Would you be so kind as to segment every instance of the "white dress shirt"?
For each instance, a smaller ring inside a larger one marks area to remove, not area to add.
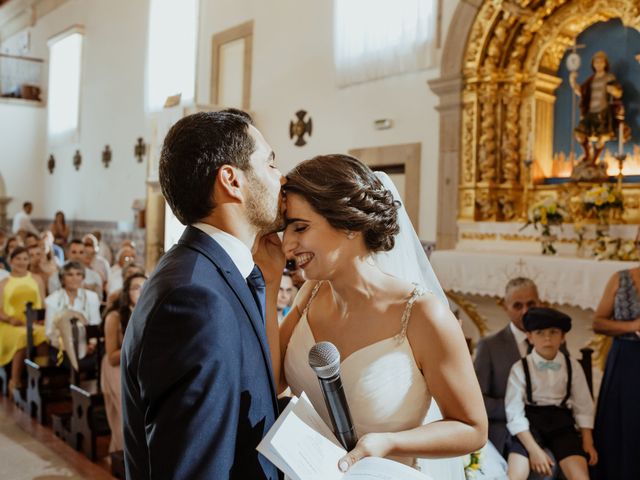
[[[110,295],[118,290],[122,289],[123,285],[122,268],[119,264],[115,264],[110,268],[108,276],[109,279],[108,284],[108,294]]]
[[[511,322],[509,326],[514,337],[520,354],[520,357],[524,357],[528,352],[529,344],[527,338],[526,332],[523,331],[518,328]]]
[[[99,255],[95,255],[91,263],[90,268],[98,273],[102,277],[103,281],[108,283],[109,280],[110,266],[107,261],[103,257]]]
[[[29,214],[22,210],[17,212],[13,218],[12,229],[12,233],[17,234],[20,230],[25,231],[33,233],[39,235],[40,233],[37,228],[33,224]]]
[[[102,320],[99,312],[100,302],[96,293],[92,291],[80,288],[73,303],[70,302],[68,295],[65,289],[58,290],[46,297],[45,302],[46,311],[45,316],[45,332],[51,343],[54,347],[58,348],[58,338],[55,334],[53,322],[54,317],[59,313],[65,310],[70,309],[82,313],[90,325],[100,325]]]
[[[229,256],[238,269],[243,278],[247,278],[255,266],[250,249],[244,243],[235,237],[211,225],[199,222],[192,225],[193,227],[197,228],[207,234],[221,246]]]
[[[559,351],[552,362],[561,365],[558,370],[547,369],[541,370],[537,365],[541,362],[548,362],[537,353],[534,349],[526,358],[529,366],[532,388],[532,398],[537,406],[561,406],[563,400],[566,395],[568,375],[564,355]],[[525,412],[525,405],[527,401],[525,376],[522,362],[518,361],[513,366],[510,372],[505,397],[505,406],[508,430],[513,435],[529,430],[529,424]],[[572,369],[572,377],[571,394],[567,402],[566,406],[572,409],[573,417],[580,428],[593,428],[595,411],[593,402],[582,367],[576,360],[570,358]]]

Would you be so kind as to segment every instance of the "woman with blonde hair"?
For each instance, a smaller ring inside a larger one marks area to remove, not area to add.
[[[29,257],[26,247],[17,247],[11,252],[10,257],[11,272],[9,277],[0,282],[0,365],[5,365],[12,361],[10,389],[21,387],[21,378],[27,345],[26,316],[26,309],[27,303],[32,303],[34,309],[42,308],[45,289],[42,280],[28,271],[29,265]],[[34,347],[45,344],[46,340],[44,325],[34,325],[33,332]]]

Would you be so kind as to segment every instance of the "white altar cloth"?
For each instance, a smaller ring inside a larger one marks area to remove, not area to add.
[[[520,254],[511,252],[505,253],[456,250],[436,250],[431,254],[430,261],[443,288],[466,294],[473,294],[503,297],[505,286],[509,279],[520,276],[531,278],[537,284],[541,300],[551,303],[575,306],[585,309],[595,309],[603,293],[606,283],[615,272],[637,266],[637,262],[607,261],[599,261],[574,257],[553,256],[525,253]]]

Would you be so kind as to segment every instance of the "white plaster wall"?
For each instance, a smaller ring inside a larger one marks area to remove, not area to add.
[[[210,103],[211,35],[249,20],[254,20],[252,110],[258,124],[275,150],[283,173],[302,160],[321,153],[344,152],[348,149],[417,142],[422,144],[420,235],[423,240],[434,240],[436,235],[438,145],[439,138],[436,99],[425,82],[440,75],[438,65],[427,71],[384,79],[343,89],[335,87],[332,47],[333,13],[331,0],[200,0],[200,10],[196,100],[200,104]],[[25,197],[35,200],[35,217],[51,217],[56,210],[63,209],[70,219],[110,220],[131,220],[133,199],[145,196],[146,165],[134,162],[133,147],[138,135],[149,140],[150,122],[144,111],[144,90],[149,0],[71,0],[42,19],[31,30],[31,56],[48,58],[46,40],[75,24],[85,25],[86,31],[83,56],[80,132],[79,143],[48,147],[45,138],[46,112],[25,107],[0,108],[0,126],[11,123],[8,133],[0,132],[0,170],[15,201],[11,204],[10,213],[14,213]],[[313,118],[315,132],[304,148],[295,147],[288,137],[289,122],[299,108],[307,110]],[[446,38],[447,28],[459,0],[444,0],[442,39]],[[372,121],[388,117],[395,122],[393,130],[374,131]],[[111,146],[114,158],[108,170],[101,165],[101,153],[106,143]],[[58,163],[54,175],[49,175],[45,167],[48,154],[53,152]],[[82,151],[83,165],[78,173],[72,166],[72,157],[77,147]],[[17,136],[17,132],[29,130],[35,123],[38,134]],[[5,166],[8,157],[20,158],[10,168]]]
[[[208,104],[210,97],[211,59],[211,39],[214,34],[249,20],[254,20],[253,65],[251,107],[258,125],[276,152],[281,171],[285,172],[300,161],[320,153],[346,152],[348,149],[417,142],[422,144],[420,211],[420,237],[425,240],[436,240],[438,140],[438,115],[434,108],[437,100],[425,82],[440,75],[438,66],[423,72],[398,76],[341,89],[335,86],[332,46],[333,10],[331,1],[295,0],[262,1],[258,0],[201,0],[199,55],[197,83],[197,102]],[[295,147],[288,134],[289,122],[300,109],[307,110],[313,119],[313,135],[305,147]],[[444,0],[442,40],[458,1]],[[390,117],[395,123],[393,130],[374,131],[373,120]]]
[[[4,195],[13,198],[7,209],[8,218],[20,210],[23,202],[29,200],[34,203],[34,210],[33,214],[37,219],[44,214],[44,205],[43,184],[44,176],[49,174],[46,170],[45,144],[45,132],[46,112],[44,108],[30,105],[23,105],[18,102],[4,101],[0,99],[0,175],[3,179],[5,190]]]
[[[56,210],[62,209],[69,219],[121,221],[130,221],[133,217],[131,206],[134,199],[146,196],[146,165],[137,163],[132,151],[138,137],[148,138],[148,123],[144,111],[144,91],[148,4],[148,0],[71,0],[58,9],[39,20],[31,30],[31,56],[48,59],[47,40],[76,24],[85,26],[85,38],[83,46],[79,142],[49,146],[45,136],[39,139],[40,167],[32,172],[20,174],[17,178],[40,177],[41,201],[36,203],[35,217],[52,217]],[[113,153],[110,167],[106,170],[101,161],[101,152],[108,143]],[[54,175],[49,175],[44,166],[49,153],[54,153],[57,163]],[[18,183],[13,186],[26,197],[34,198],[32,184]],[[71,162],[76,148],[82,152],[83,162],[80,170],[76,171]],[[0,141],[0,155],[4,157],[5,145]],[[24,137],[20,142],[31,143],[33,139]],[[44,124],[46,128],[46,112],[43,108]],[[32,121],[25,119],[25,127]],[[48,76],[45,68],[45,82]],[[28,169],[26,164],[20,168]]]

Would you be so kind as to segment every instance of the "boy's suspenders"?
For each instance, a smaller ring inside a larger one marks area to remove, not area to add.
[[[532,396],[532,388],[530,372],[529,367],[526,356],[521,358],[526,384],[526,395],[527,401],[529,405],[535,405]],[[572,375],[572,367],[568,353],[563,352],[567,369],[567,373],[568,377],[567,382],[566,393],[564,398],[560,406],[565,409],[567,402],[571,395]]]

